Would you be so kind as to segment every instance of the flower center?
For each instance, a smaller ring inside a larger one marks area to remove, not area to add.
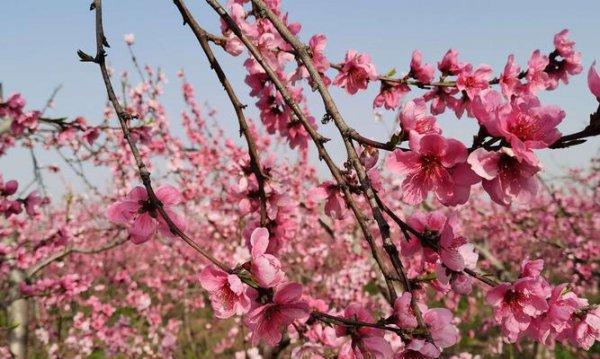
[[[528,140],[533,139],[533,136],[537,130],[538,126],[534,118],[530,116],[523,114],[519,114],[516,121],[512,123],[509,127],[510,132],[517,136],[520,140],[524,141]]]
[[[140,208],[138,211],[140,214],[148,212],[151,217],[153,218],[157,218],[156,206],[149,199],[145,200],[141,200],[138,202],[140,206]]]
[[[420,162],[423,169],[426,173],[430,174],[437,171],[440,166],[441,168],[441,163],[439,158],[435,155],[431,154],[429,154],[421,156]]]

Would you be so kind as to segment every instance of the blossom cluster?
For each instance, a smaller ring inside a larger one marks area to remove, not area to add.
[[[538,344],[564,347],[583,356],[600,338],[600,308],[590,299],[598,294],[598,246],[597,162],[587,174],[574,171],[560,191],[537,179],[543,169],[535,150],[564,147],[595,134],[600,114],[593,114],[583,137],[563,136],[557,128],[567,116],[561,108],[542,103],[539,92],[552,90],[583,71],[582,59],[565,29],[555,35],[553,52],[533,51],[523,70],[511,54],[503,71],[495,76],[492,67],[459,61],[459,52],[451,48],[435,66],[425,62],[422,52],[415,50],[404,75],[379,74],[370,55],[349,49],[339,64],[326,57],[327,36],[315,33],[300,52],[287,37],[300,35],[301,28],[281,8],[281,1],[230,0],[225,11],[239,29],[223,20],[220,34],[209,37],[232,56],[243,56],[248,46],[237,34],[238,29],[259,53],[244,57],[245,77],[260,123],[238,116],[245,144],[234,140],[216,120],[217,111],[198,102],[193,85],[179,72],[185,107],[180,116],[184,136],[177,136],[161,99],[167,76],[149,66],[141,67],[133,54],[134,34],[123,37],[141,81],[135,84],[126,71],[120,74],[123,91],[112,103],[123,102],[122,110],[107,103],[101,124],[90,124],[81,116],[73,120],[44,118],[43,111],[24,112],[25,100],[17,94],[0,103],[0,118],[10,125],[1,135],[0,156],[10,146],[68,149],[65,161],[87,190],[82,194],[69,191],[61,201],[48,202],[36,190],[21,199],[17,181],[0,179],[0,273],[12,279],[0,282],[0,304],[27,301],[37,304],[36,322],[25,323],[35,334],[35,343],[52,357],[68,357],[76,354],[137,357],[226,356],[259,358],[275,350],[295,358],[479,358],[463,350],[483,350],[500,355],[507,344],[517,343],[524,356]],[[308,90],[324,93],[335,86],[353,97],[376,82],[381,87],[372,107],[396,111],[399,130],[386,142],[371,140],[344,126],[330,108],[321,123],[338,128],[349,157],[339,167],[329,156],[308,105]],[[471,145],[445,136],[439,116],[447,111],[480,127]],[[110,191],[96,186],[83,169],[88,163],[111,174]],[[312,140],[334,176],[326,180],[308,160]],[[593,65],[588,72],[589,89],[600,102],[600,79]],[[35,162],[33,172],[57,175],[59,167]],[[292,159],[280,153],[282,140],[299,155]],[[514,263],[521,263],[519,273],[513,273]],[[118,116],[121,127],[110,126]],[[43,123],[50,131],[37,131]]]

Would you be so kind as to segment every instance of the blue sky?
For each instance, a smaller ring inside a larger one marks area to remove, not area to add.
[[[563,1],[446,1],[284,0],[283,7],[290,12],[292,20],[302,22],[303,28],[301,34],[305,40],[314,33],[325,33],[328,37],[327,54],[334,60],[341,60],[347,48],[371,54],[379,73],[395,67],[399,72],[406,71],[413,49],[421,49],[427,62],[436,63],[450,47],[459,50],[461,60],[476,64],[487,63],[500,72],[508,54],[514,53],[519,64],[524,66],[532,50],[551,51],[553,34],[567,27],[582,53],[586,71],[594,59],[600,59],[599,1],[575,1],[568,4]],[[56,85],[64,85],[49,116],[69,116],[84,115],[91,122],[100,122],[105,93],[97,67],[77,61],[76,49],[94,53],[93,15],[88,10],[88,1],[66,1],[40,2],[16,0],[4,0],[0,15],[2,34],[0,41],[0,78],[5,92],[22,91],[32,107],[41,107]],[[124,33],[136,34],[135,50],[140,62],[163,68],[169,79],[163,99],[172,120],[177,122],[183,103],[176,71],[184,68],[202,103],[206,101],[219,110],[221,124],[235,137],[238,129],[230,105],[215,76],[207,67],[205,59],[189,29],[183,26],[175,6],[168,0],[104,0],[105,31],[110,42],[109,61],[116,70],[132,69],[127,50],[122,40]],[[560,105],[568,114],[560,128],[565,134],[582,129],[597,104],[589,92],[583,74],[573,78],[570,85],[541,96],[544,102]],[[384,124],[375,122],[371,105],[378,86],[351,98],[336,89],[334,95],[348,123],[368,135],[384,140],[393,120],[393,113],[385,113]],[[594,139],[574,149],[539,152],[549,174],[558,174],[564,166],[584,166],[594,154],[598,155],[599,139]],[[0,160],[0,170],[6,178],[31,179],[29,155],[20,151],[12,151]],[[243,84],[244,72],[240,61],[218,50],[216,54],[245,103],[252,103]],[[441,122],[447,136],[467,139],[475,130],[471,119],[457,120],[443,115]],[[218,30],[218,19],[204,1],[187,1],[202,26],[214,32]],[[60,162],[59,158],[40,149],[38,155],[43,164]],[[312,95],[312,113],[319,119],[323,112],[320,102]],[[49,178],[51,191],[63,187],[62,178]],[[329,125],[321,130],[326,136],[335,138],[336,130]],[[341,149],[329,144],[337,160],[343,159]],[[249,116],[256,118],[256,111],[250,110]]]

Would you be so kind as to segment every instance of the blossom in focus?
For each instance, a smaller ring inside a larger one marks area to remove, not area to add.
[[[125,198],[114,203],[107,208],[106,215],[110,221],[127,226],[132,242],[138,244],[145,242],[158,232],[166,236],[173,236],[167,223],[154,205],[149,199],[146,189],[142,186],[138,186],[131,190]],[[171,185],[164,185],[156,189],[155,193],[158,199],[162,202],[164,211],[179,229],[185,230],[186,223],[183,217],[173,210],[173,207],[181,202],[181,197],[179,191]]]
[[[537,165],[538,161],[532,150],[547,148],[559,139],[561,135],[557,128],[566,115],[564,111],[556,106],[542,106],[536,97],[527,97],[514,100],[511,104],[510,111],[500,112],[498,127],[502,136],[508,140],[515,154],[519,159],[523,159],[533,165]]]
[[[514,63],[514,56],[512,53],[508,58],[502,74],[500,77],[499,81],[502,92],[506,98],[510,100],[514,94],[516,94],[520,87],[521,87],[521,83],[519,78],[521,71],[520,67]]]
[[[384,339],[384,331],[378,328],[366,327],[361,327],[353,333],[349,332],[345,326],[337,326],[336,330],[337,336],[345,336],[351,334],[351,338],[344,343],[340,349],[338,356],[339,359],[361,359],[365,358],[384,359],[391,359],[393,355],[392,347],[389,342]],[[375,322],[373,317],[362,305],[355,303],[351,303],[344,311],[344,317],[351,320],[355,320],[370,323]]]
[[[458,187],[465,186],[469,189],[470,185],[459,180],[470,177],[468,173],[470,169],[466,166],[457,167],[457,165],[465,162],[468,154],[465,145],[460,141],[453,139],[447,139],[437,134],[427,134],[423,136],[411,136],[410,143],[410,151],[396,150],[386,159],[386,167],[391,171],[405,176],[402,186],[402,194],[404,201],[410,204],[419,204],[424,200],[429,192],[433,191],[438,199],[443,203],[451,202],[455,204],[464,203],[468,200],[469,194]],[[460,194],[460,198],[455,198],[455,194]]]
[[[520,161],[515,154],[510,148],[503,147],[498,151],[488,151],[482,148],[477,149],[469,155],[468,162],[474,172],[482,178],[482,185],[493,201],[502,205],[508,205],[514,200],[523,203],[528,202],[537,193],[538,185],[535,174],[539,172],[541,168],[524,161]]]
[[[235,314],[240,315],[248,312],[251,306],[251,302],[246,292],[245,286],[238,276],[228,273],[211,265],[203,269],[199,276],[200,283],[203,288],[209,292],[211,304],[217,318],[229,318]]]
[[[272,302],[257,307],[248,313],[246,319],[246,323],[252,333],[251,341],[253,345],[258,344],[261,340],[270,346],[274,346],[282,340],[282,330],[297,320],[305,319],[308,315],[308,306],[307,302],[301,299],[302,293],[302,284],[292,282],[278,285],[275,289]]]
[[[551,288],[541,276],[534,272],[527,276],[522,276],[513,283],[501,283],[488,291],[486,295],[486,302],[494,308],[494,318],[497,323],[501,325],[503,334],[510,342],[515,342],[520,334],[527,330],[533,319],[545,313],[549,308],[547,300],[551,295]],[[527,265],[526,260],[523,267]]]
[[[363,90],[367,88],[369,81],[373,81],[377,79],[377,73],[369,55],[359,53],[354,50],[349,50],[346,55],[345,60],[339,73],[334,79],[333,83],[338,86],[345,89],[348,93],[352,95],[358,92],[358,90]]]
[[[474,71],[470,65],[463,67],[457,78],[456,83],[457,88],[461,91],[465,91],[469,99],[473,100],[478,93],[489,87],[489,81],[492,74],[492,69],[487,65],[482,65]]]
[[[270,288],[275,286],[281,282],[284,278],[284,274],[281,269],[281,263],[276,257],[266,252],[269,245],[269,231],[265,228],[259,227],[252,232],[250,240],[252,247],[251,253],[252,255],[251,271],[259,285],[264,288]]]
[[[437,134],[441,134],[441,129],[437,123],[435,116],[429,115],[427,114],[425,101],[421,98],[417,98],[406,103],[398,117],[402,130],[408,133],[412,131],[422,135],[433,133]]]
[[[458,51],[454,49],[449,49],[446,53],[440,62],[438,62],[438,70],[444,75],[450,75],[450,76],[458,74],[461,70],[466,64],[458,61]]]

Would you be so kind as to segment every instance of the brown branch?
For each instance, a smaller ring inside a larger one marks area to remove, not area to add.
[[[95,10],[96,46],[96,55],[93,57],[80,50],[77,52],[79,57],[82,62],[91,62],[95,63],[99,66],[106,89],[109,100],[113,106],[117,115],[124,136],[134,157],[138,169],[139,175],[148,194],[149,201],[163,218],[167,224],[171,232],[179,237],[183,240],[191,247],[211,262],[223,270],[230,272],[229,268],[203,249],[189,237],[176,225],[163,208],[163,204],[157,197],[151,184],[150,173],[147,168],[131,135],[128,122],[132,119],[131,115],[125,111],[119,102],[114,91],[106,63],[106,54],[104,47],[109,47],[103,28],[101,0],[94,0],[89,10]]]
[[[73,253],[88,254],[95,254],[109,250],[122,244],[128,240],[125,238],[119,238],[108,243],[102,246],[96,248],[68,247],[64,250],[56,253],[45,259],[34,266],[28,269],[26,274],[28,278],[33,276],[55,261],[58,261],[67,256]]]
[[[548,147],[554,149],[570,147],[576,145],[586,142],[586,138],[600,135],[600,103],[595,113],[590,114],[590,121],[588,125],[581,131],[568,135],[563,136],[553,144]]]
[[[327,140],[313,128],[297,103],[293,100],[288,91],[272,68],[269,65],[259,51],[249,39],[243,33],[224,8],[215,0],[206,0],[209,5],[215,10],[226,23],[233,32],[242,42],[266,73],[281,95],[287,106],[291,109],[307,132],[317,148],[319,156],[325,162],[344,195],[345,202],[354,214],[369,245],[374,258],[383,275],[393,301],[397,296],[392,281],[394,277],[388,270],[380,256],[373,237],[369,229],[364,216],[352,196],[348,186],[340,170],[335,164],[323,144]]]
[[[381,329],[393,332],[400,336],[404,341],[408,338],[407,334],[413,334],[416,332],[408,332],[402,329],[384,324],[387,322],[384,320],[379,322],[373,323],[366,322],[352,319],[345,318],[317,311],[311,312],[311,317],[315,319],[323,322],[329,324],[336,324],[341,326],[358,328],[363,327],[369,327],[374,328]]]
[[[184,24],[188,25],[197,39],[207,58],[211,67],[214,71],[225,90],[235,111],[238,121],[240,129],[240,133],[244,136],[247,143],[250,160],[251,169],[255,176],[258,184],[258,191],[260,202],[260,223],[262,227],[267,227],[269,223],[267,212],[267,199],[264,187],[267,178],[263,171],[261,166],[256,144],[253,138],[243,111],[244,107],[237,96],[232,86],[215,56],[209,44],[209,34],[202,28],[199,25],[182,0],[173,0],[184,20]]]
[[[396,265],[400,258],[393,258],[397,252],[391,240],[389,225],[386,221],[375,199],[375,196],[370,181],[355,149],[351,141],[350,134],[352,130],[344,121],[320,74],[314,65],[305,45],[294,35],[290,31],[278,16],[272,12],[270,8],[261,0],[252,0],[253,6],[271,22],[285,41],[293,47],[297,55],[302,61],[306,67],[320,94],[328,115],[332,118],[342,137],[349,161],[357,174],[361,185],[361,189],[367,200],[372,211],[373,216],[378,226],[384,244],[384,248],[391,260],[398,275],[403,276],[401,272],[402,268]],[[392,299],[395,299],[395,293],[392,293]],[[216,2],[212,0],[209,2]]]

